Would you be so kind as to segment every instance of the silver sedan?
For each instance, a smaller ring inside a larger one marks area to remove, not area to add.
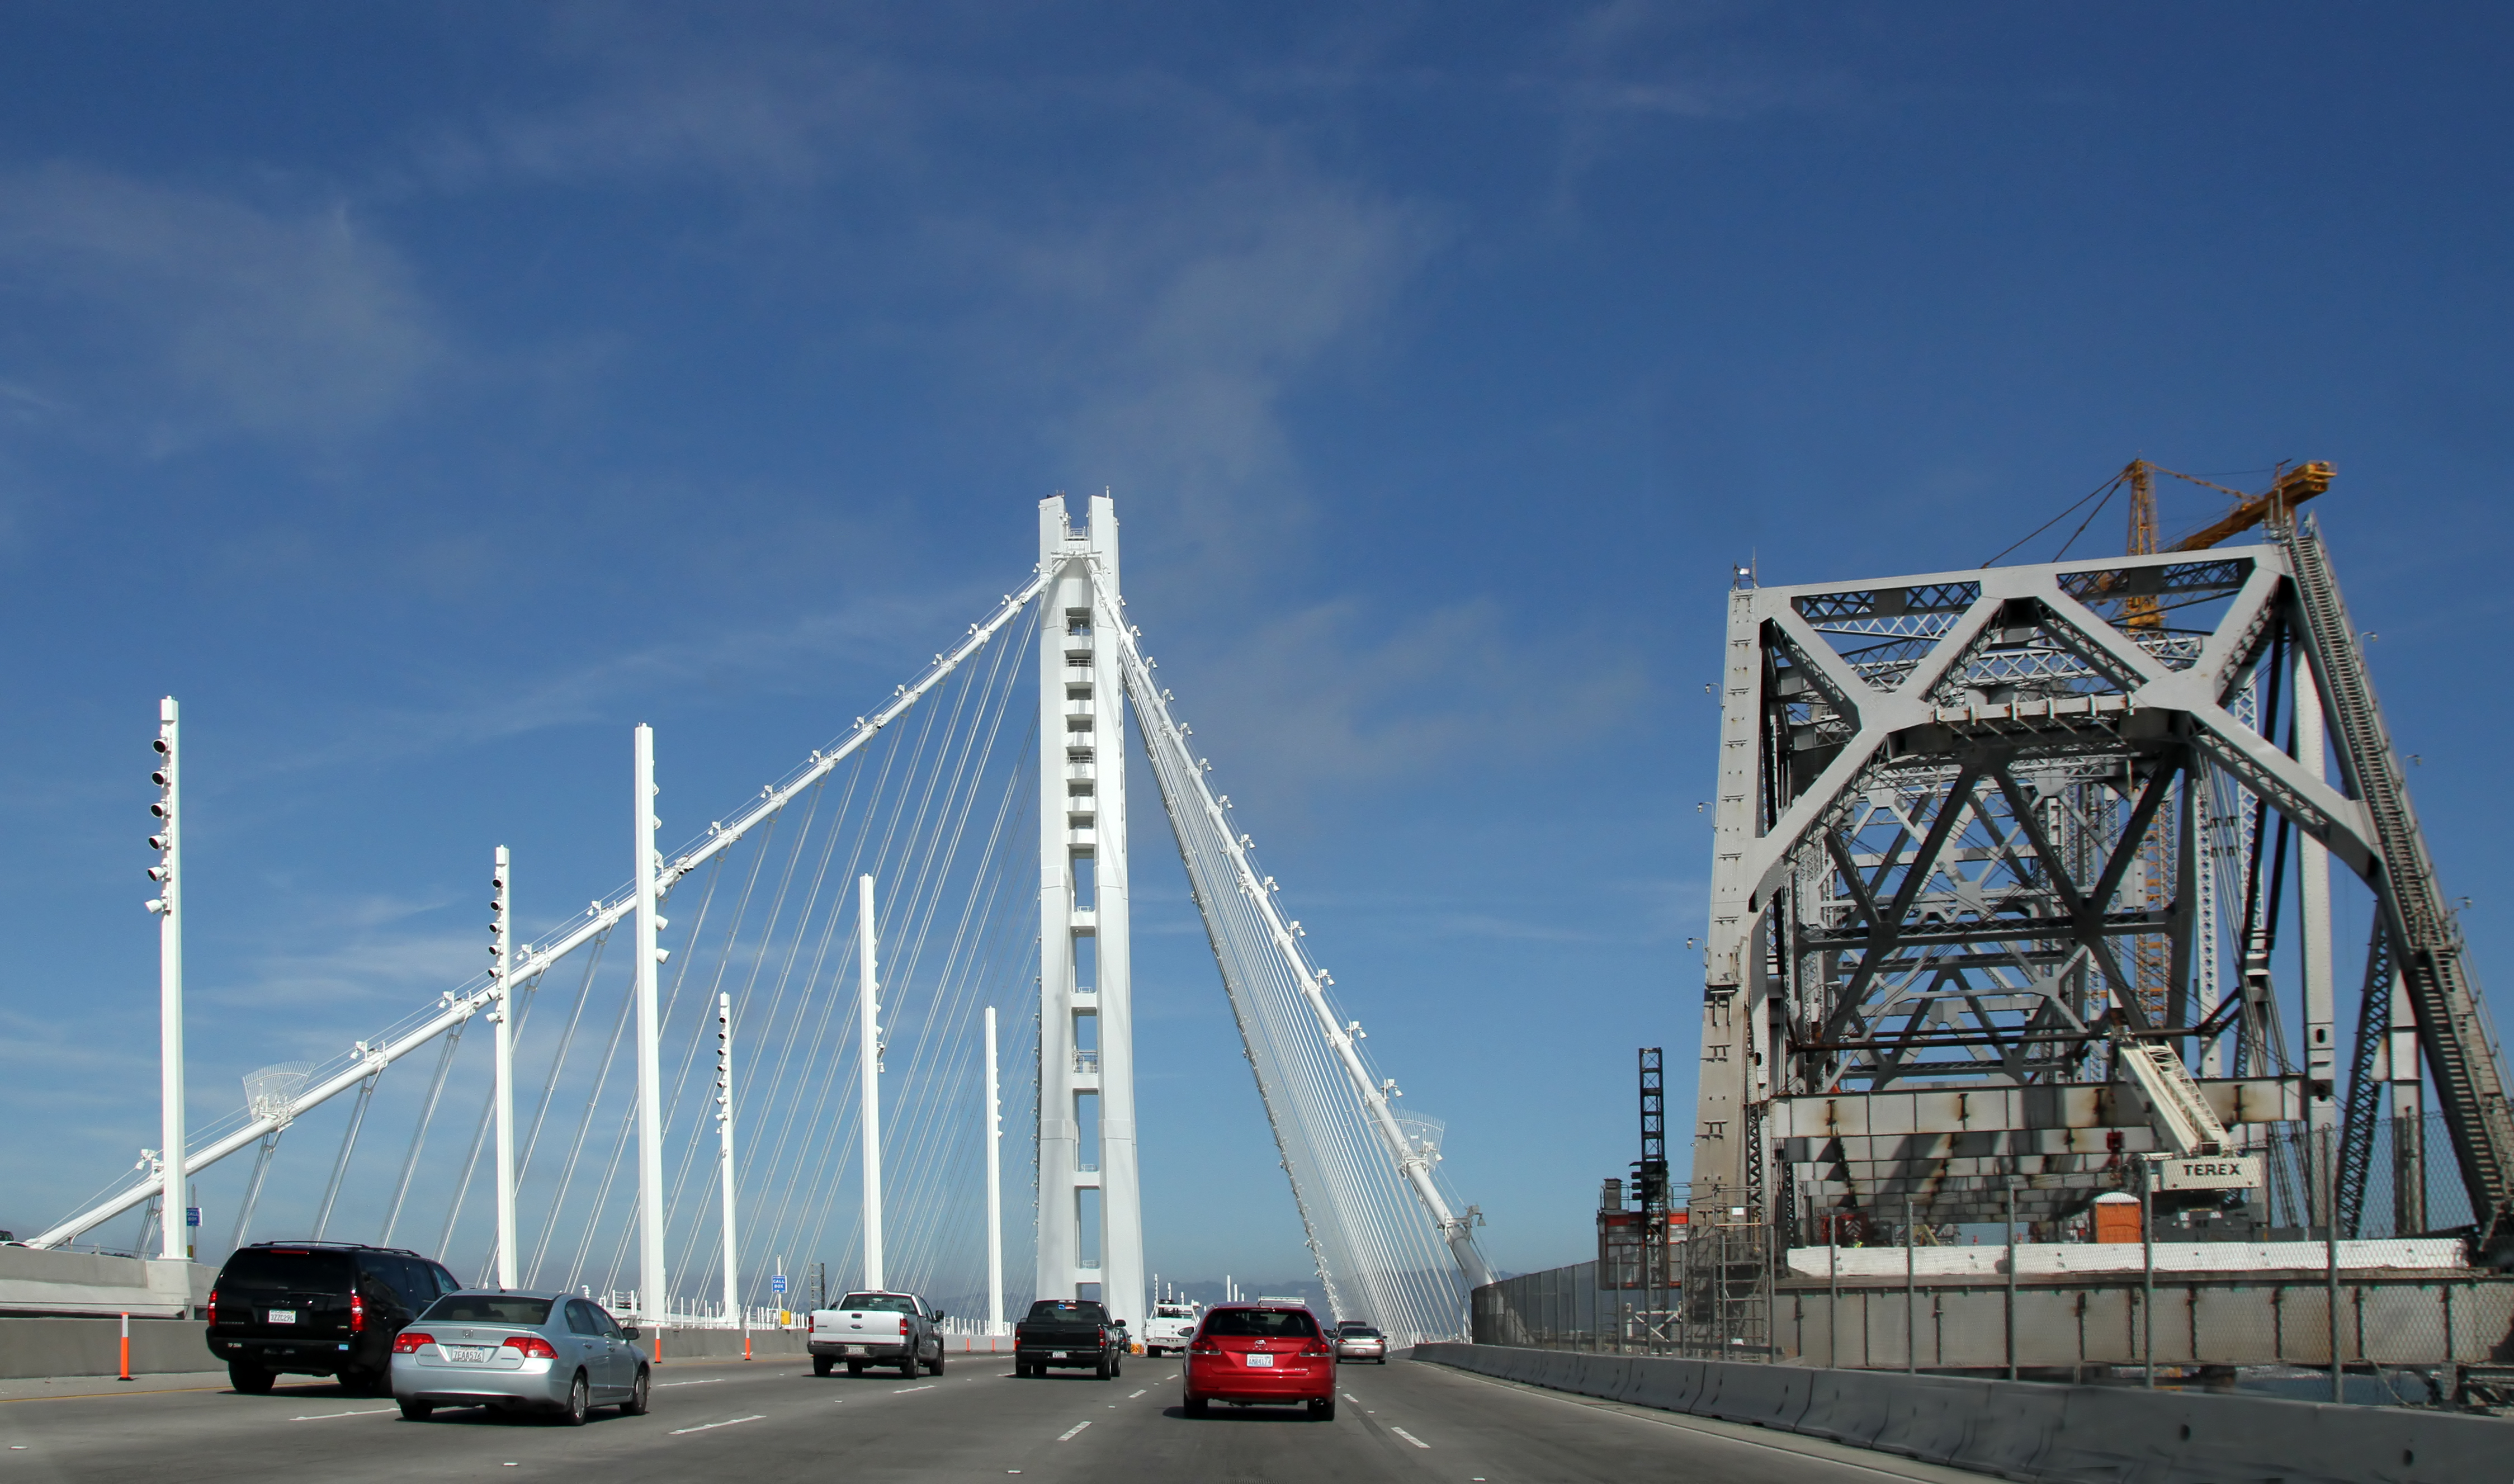
[[[405,1418],[424,1421],[439,1406],[487,1406],[501,1411],[549,1413],[571,1425],[582,1425],[593,1406],[617,1405],[625,1416],[647,1412],[650,1390],[648,1361],[635,1344],[637,1329],[623,1327],[592,1301],[560,1293],[465,1292],[440,1297],[401,1332],[394,1342],[390,1365],[391,1389]]]

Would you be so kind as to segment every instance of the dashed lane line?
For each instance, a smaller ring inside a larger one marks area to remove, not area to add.
[[[386,1408],[306,1416],[292,1418],[292,1422],[319,1421],[361,1416],[382,1415],[398,1410],[397,1408]]]
[[[1060,1443],[1071,1440],[1092,1424],[1088,1420],[1075,1425],[1056,1439]]]
[[[656,1384],[656,1388],[662,1388],[699,1384],[720,1384],[727,1378],[709,1378],[705,1379]]]
[[[764,1420],[764,1415],[753,1415],[677,1429],[673,1429],[669,1435],[679,1435],[738,1424],[750,1422]]]
[[[898,1388],[891,1394],[908,1394],[912,1392],[935,1388],[935,1384],[927,1384],[906,1388]]]
[[[1424,1442],[1401,1427],[1392,1425],[1389,1430],[1399,1437],[1419,1449],[1429,1449],[1431,1445]]]
[[[1144,1396],[1149,1388],[1147,1388],[1131,1393],[1127,1399],[1135,1399]]]

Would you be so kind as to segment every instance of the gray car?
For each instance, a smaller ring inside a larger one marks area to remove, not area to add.
[[[395,1340],[390,1364],[391,1390],[405,1419],[425,1420],[439,1406],[486,1406],[500,1411],[551,1413],[570,1425],[582,1425],[593,1406],[618,1405],[623,1415],[642,1415],[648,1410],[650,1382],[647,1359],[634,1343],[639,1331],[620,1326],[608,1312],[588,1299],[557,1293],[462,1291],[439,1298],[405,1328]]]

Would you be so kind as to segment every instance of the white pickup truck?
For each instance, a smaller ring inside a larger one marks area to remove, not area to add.
[[[1185,1352],[1197,1330],[1201,1316],[1200,1305],[1185,1302],[1156,1302],[1146,1323],[1142,1342],[1146,1355],[1157,1355],[1167,1352]]]
[[[842,1362],[850,1375],[860,1375],[869,1365],[897,1366],[902,1377],[914,1378],[921,1367],[930,1374],[942,1375],[945,1364],[943,1341],[936,1325],[946,1316],[913,1294],[888,1292],[861,1292],[845,1295],[834,1307],[811,1310],[807,1344],[816,1376],[826,1377]]]

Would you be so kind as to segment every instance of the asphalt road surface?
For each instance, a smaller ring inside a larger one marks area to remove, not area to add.
[[[312,1380],[251,1397],[218,1386],[117,1393],[108,1380],[84,1388],[98,1394],[0,1400],[0,1484],[347,1478],[366,1480],[1020,1480],[1025,1484],[1156,1478],[1203,1481],[1439,1481],[1444,1484],[1649,1480],[1651,1484],[1872,1484],[1890,1479],[1977,1484],[1981,1476],[1748,1427],[1600,1403],[1405,1361],[1342,1368],[1339,1417],[1322,1424],[1290,1409],[1218,1407],[1210,1420],[1188,1420],[1179,1409],[1178,1361],[1137,1358],[1110,1383],[1077,1373],[1015,1380],[1004,1357],[956,1356],[941,1378],[815,1376],[792,1361],[666,1365],[646,1418],[602,1413],[582,1429],[451,1409],[425,1423],[403,1421],[389,1399],[356,1397]]]

